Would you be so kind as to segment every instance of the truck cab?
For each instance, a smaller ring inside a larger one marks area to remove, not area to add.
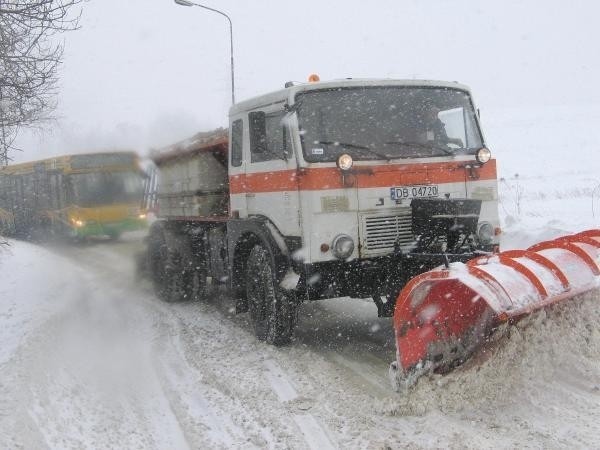
[[[389,284],[387,269],[391,258],[405,267],[401,283],[418,272],[439,264],[458,252],[461,259],[475,251],[492,251],[498,244],[499,227],[495,160],[490,158],[470,91],[467,87],[456,83],[410,80],[343,80],[300,84],[237,104],[230,109],[230,151],[229,168],[231,213],[242,222],[253,218],[264,220],[289,244],[294,270],[299,272],[302,295],[309,299],[348,295],[357,297],[382,296],[388,293],[378,291]],[[475,233],[465,238],[470,242],[452,243],[442,237],[426,250],[421,247],[415,270],[408,264],[421,232],[414,226],[412,206],[416,199],[424,208],[437,202],[438,216],[446,214],[438,199],[460,208],[465,200],[478,200],[474,211],[470,202],[461,216],[476,215]]]

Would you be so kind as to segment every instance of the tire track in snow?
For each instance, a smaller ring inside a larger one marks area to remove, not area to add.
[[[264,373],[266,379],[278,398],[280,402],[285,403],[299,397],[291,382],[280,366],[271,359],[263,361],[266,370]]]
[[[302,433],[305,441],[309,448],[315,450],[327,450],[337,448],[331,441],[323,427],[318,422],[312,414],[307,413],[305,414],[292,414],[292,418]],[[298,394],[289,378],[280,366],[273,359],[268,359],[263,362],[265,369],[264,376],[281,403],[285,404],[290,402],[299,398]]]
[[[137,298],[142,296],[140,307],[149,309],[159,333],[153,332],[150,338],[160,342],[154,352],[161,381],[181,426],[190,442],[205,442],[210,436],[210,430],[201,426],[190,411],[192,394],[197,391],[213,412],[203,419],[200,411],[196,411],[203,422],[217,421],[224,431],[229,427],[220,420],[228,416],[245,434],[245,441],[237,440],[237,444],[247,447],[336,448],[338,436],[347,444],[346,430],[365,430],[360,411],[372,414],[371,400],[381,395],[370,375],[381,365],[387,374],[387,361],[374,357],[377,362],[368,374],[360,364],[364,355],[374,352],[378,355],[388,353],[377,335],[365,338],[365,333],[374,334],[368,317],[357,324],[355,316],[359,318],[373,305],[354,302],[352,306],[360,309],[350,317],[340,313],[337,306],[348,302],[333,302],[333,306],[316,307],[315,316],[319,329],[316,333],[311,323],[301,323],[301,332],[293,345],[280,354],[273,348],[255,340],[247,316],[233,316],[230,310],[231,302],[228,298],[214,299],[205,303],[191,302],[165,304],[155,297],[147,283],[135,282],[131,276],[133,266],[130,260],[124,261],[135,246],[127,241],[121,245],[66,249],[77,260],[93,269],[99,278],[109,278],[112,285],[117,284]],[[293,369],[293,377],[299,384],[293,383],[289,375],[280,369],[278,376],[272,376],[262,362],[272,359]],[[180,385],[169,371],[185,372],[184,378],[195,378],[197,384],[190,391]],[[236,432],[232,429],[231,434],[220,441],[209,439],[214,446],[224,446],[229,438],[236,440]],[[323,396],[323,389],[334,388],[343,406],[329,396]],[[311,368],[317,356],[325,373],[315,373]],[[321,424],[322,418],[332,418],[334,430],[325,429]],[[348,393],[362,405],[357,412],[346,397]],[[286,380],[277,387],[287,400],[281,401],[273,386],[279,380]],[[295,386],[311,392],[310,397],[299,396]],[[332,360],[330,356],[342,352],[342,359]],[[348,342],[358,343],[348,350]],[[173,350],[181,354],[171,359]],[[346,412],[352,410],[352,418],[348,419]],[[313,407],[312,415],[303,413]],[[382,378],[385,390],[388,379]],[[359,363],[348,370],[352,362]],[[313,398],[319,399],[316,405]]]
[[[362,383],[362,387],[370,393],[376,398],[383,399],[389,397],[391,387],[387,376],[387,365],[378,358],[374,357],[369,357],[362,355],[362,359],[354,357],[350,357],[342,353],[334,352],[330,352],[328,359],[340,366],[351,371],[357,385]]]
[[[57,448],[106,448],[122,446],[127,448],[144,447],[185,449],[189,447],[178,421],[147,357],[145,343],[131,326],[132,322],[142,327],[148,324],[135,320],[140,317],[139,310],[134,304],[122,301],[122,290],[98,285],[84,276],[80,278],[78,286],[85,287],[71,308],[49,318],[20,349],[16,363],[10,367],[12,372],[25,374],[16,384],[18,392],[12,395],[20,401],[15,413],[28,416],[20,419],[12,430],[34,428],[40,435],[37,442],[25,448],[39,448],[46,446]]]
[[[158,311],[156,321],[168,328],[160,339],[168,338],[173,342],[157,352],[167,358],[174,347],[179,347],[183,364],[189,365],[189,372],[200,378],[202,396],[213,408],[213,419],[219,421],[225,411],[230,411],[229,415],[251,438],[250,442],[259,446],[285,442],[287,447],[298,448],[321,442],[320,446],[335,447],[328,436],[333,436],[329,431],[325,432],[314,414],[294,414],[294,410],[304,411],[313,407],[311,400],[298,395],[288,375],[281,371],[274,377],[269,371],[253,366],[246,356],[241,359],[237,353],[251,352],[254,360],[262,366],[261,361],[275,357],[272,348],[256,342],[246,316],[231,316],[227,299],[211,300],[206,303],[187,302],[167,305],[155,298],[148,286],[135,283],[123,273],[114,278],[120,255],[131,252],[133,245],[126,243],[109,247],[93,246],[83,250],[75,248],[76,258],[97,269],[102,275],[141,291],[148,297],[143,301],[152,309]],[[339,312],[318,308],[317,317],[326,316],[326,326],[330,322],[336,325],[322,328],[315,334],[308,323],[295,343],[307,349],[308,353],[301,351],[301,367],[294,376],[300,377],[300,384],[305,385],[324,402],[317,407],[319,417],[329,417],[332,410],[340,410],[318,394],[321,385],[330,383],[331,372],[322,375],[314,374],[305,379],[307,365],[316,355],[329,361],[326,370],[345,375],[345,380],[351,383],[341,391],[358,391],[360,396],[370,395],[378,398],[381,394],[372,377],[366,378],[364,367],[360,367],[361,356],[376,351],[381,345],[377,338],[364,340],[364,333],[372,329],[370,325],[355,327],[356,320],[341,321]],[[165,389],[170,389],[180,421],[186,421],[186,400],[172,380],[165,380]],[[231,361],[216,362],[212,354],[225,356],[224,347],[232,339],[236,348],[241,345]],[[360,349],[353,347],[350,353],[344,351],[348,340],[361,342]],[[387,363],[382,364],[380,358],[375,358],[378,362],[369,374],[380,366],[386,369],[381,373],[387,373]],[[341,351],[345,355],[336,361],[330,357]],[[276,394],[272,401],[265,395],[265,389]],[[287,382],[278,384],[279,396],[271,384],[277,385],[279,379]],[[182,427],[189,431],[190,421]],[[287,352],[281,355],[284,361],[288,358]],[[359,310],[368,309],[373,305],[368,304]],[[387,387],[387,379],[382,377],[383,385]],[[289,400],[278,401],[280,395]],[[348,370],[352,362],[359,363]],[[276,407],[273,401],[278,402],[281,408]],[[340,425],[336,425],[336,431],[340,431]],[[161,367],[158,372],[166,373]],[[316,442],[314,436],[321,436]],[[232,369],[238,374],[228,372]],[[219,336],[215,342],[213,336]],[[321,430],[317,435],[314,430]]]
[[[162,351],[164,359],[156,362],[160,369],[160,373],[164,374],[171,397],[176,397],[185,411],[185,420],[192,423],[193,428],[199,427],[204,431],[212,446],[223,448],[239,447],[247,443],[248,437],[246,432],[235,424],[229,415],[223,414],[213,407],[202,391],[211,390],[200,378],[198,373],[187,363],[184,349],[181,346],[179,338],[180,332],[175,335],[169,332],[167,336],[169,351]],[[213,395],[217,395],[214,391]]]
[[[135,247],[127,242],[122,245],[59,249],[94,270],[98,279],[109,279],[112,286],[117,285],[135,297],[129,300],[135,302],[140,310],[145,310],[144,319],[152,321],[155,328],[145,339],[153,342],[151,351],[155,367],[174,413],[190,442],[196,442],[195,447],[280,448],[298,448],[302,438],[285,408],[264,394],[270,390],[266,383],[257,383],[261,373],[260,368],[252,365],[256,357],[247,358],[248,352],[240,349],[232,354],[225,350],[233,345],[237,348],[239,334],[246,335],[245,331],[231,326],[233,322],[222,320],[224,312],[211,303],[185,302],[174,304],[165,304],[156,298],[146,283],[139,284],[132,278],[133,266],[130,260],[121,260]],[[256,349],[256,342],[252,336],[243,336],[242,347],[250,346],[252,353],[257,350],[257,358],[262,360],[263,349]],[[210,423],[226,433],[213,440],[219,432],[211,433]],[[188,381],[181,386],[180,374]],[[195,403],[189,399],[199,392]],[[200,405],[209,406],[202,411]],[[242,371],[238,371],[241,362]]]

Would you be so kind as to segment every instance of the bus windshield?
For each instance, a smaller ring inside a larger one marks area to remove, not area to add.
[[[121,203],[141,203],[143,196],[144,188],[142,175],[138,172],[132,171],[124,171],[122,172],[96,172],[76,174],[71,175],[76,204],[87,207]]]
[[[380,87],[354,87],[302,92],[296,96],[297,110],[304,157],[309,162],[334,162],[340,154],[347,153],[357,160],[408,158],[418,158],[473,153],[483,145],[474,110],[469,94],[463,90],[448,88],[390,86]]]

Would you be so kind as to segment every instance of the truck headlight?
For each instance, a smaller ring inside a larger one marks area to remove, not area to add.
[[[491,154],[490,150],[485,147],[483,147],[476,151],[476,159],[479,163],[483,164],[487,162],[491,159]]]
[[[479,224],[477,232],[478,237],[481,243],[487,244],[491,242],[496,230],[494,228],[489,222],[483,222]]]
[[[353,160],[351,156],[347,154],[343,154],[338,157],[337,161],[337,165],[341,170],[346,171],[351,169],[353,165]]]
[[[354,244],[353,240],[349,235],[342,234],[335,237],[333,241],[331,246],[334,256],[339,259],[346,259],[352,255],[354,248]]]

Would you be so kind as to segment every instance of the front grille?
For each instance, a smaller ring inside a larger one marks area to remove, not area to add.
[[[390,253],[394,248],[397,240],[401,246],[411,244],[414,239],[412,232],[412,217],[410,208],[402,208],[391,213],[385,213],[374,215],[363,215],[361,221],[362,227],[362,252],[363,256],[372,256]]]

